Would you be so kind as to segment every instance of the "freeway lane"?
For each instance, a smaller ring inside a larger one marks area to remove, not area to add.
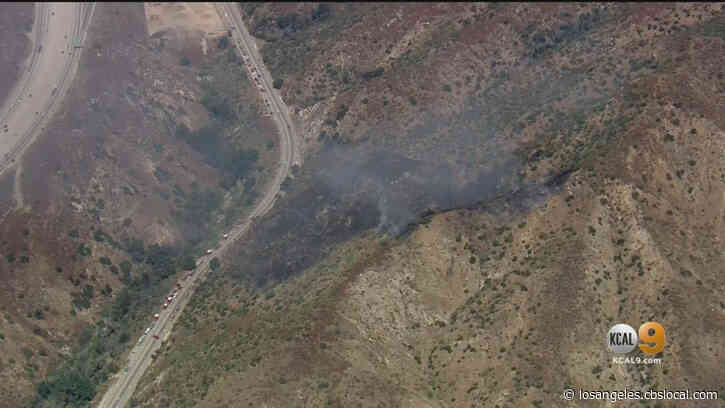
[[[215,6],[223,22],[234,31],[233,40],[237,49],[249,56],[256,71],[264,73],[262,82],[266,95],[271,95],[272,116],[279,130],[280,142],[280,160],[274,178],[267,186],[266,191],[249,216],[233,227],[228,237],[213,254],[202,257],[192,276],[186,281],[181,280],[182,287],[173,303],[165,310],[159,312],[160,317],[148,334],[143,336],[132,349],[126,365],[107,390],[97,407],[104,408],[123,408],[132,396],[141,377],[152,361],[151,357],[165,339],[169,336],[174,325],[193,295],[194,288],[210,271],[209,262],[213,256],[220,256],[237,240],[245,234],[255,219],[264,215],[272,208],[278,196],[282,182],[288,177],[292,163],[300,163],[300,155],[295,142],[295,127],[289,115],[289,111],[279,95],[271,85],[271,79],[241,18],[238,8],[232,3],[220,3]],[[160,340],[153,339],[155,334]]]
[[[0,174],[10,167],[22,154],[24,150],[44,127],[64,97],[76,72],[81,53],[81,48],[75,48],[72,44],[83,44],[95,7],[95,3],[35,3],[35,22],[32,34],[32,50],[22,76],[0,110]]]

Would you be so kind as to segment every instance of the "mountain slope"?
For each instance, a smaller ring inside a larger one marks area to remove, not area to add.
[[[0,406],[27,406],[35,399],[39,406],[54,406],[58,399],[75,404],[92,398],[97,386],[118,369],[117,360],[123,358],[128,342],[140,335],[176,275],[193,266],[194,256],[242,212],[254,198],[256,185],[264,183],[278,153],[268,143],[274,135],[272,125],[259,115],[260,104],[242,72],[229,68],[238,66],[233,54],[217,33],[198,32],[192,24],[180,32],[166,31],[149,38],[143,5],[127,6],[104,4],[97,7],[77,75],[64,105],[25,155],[22,176],[18,178],[25,196],[25,208],[12,210],[0,222],[0,278],[2,282],[0,312]],[[0,182],[0,211],[16,208],[11,194],[16,180],[10,171]],[[210,43],[202,51],[201,38]]]
[[[725,80],[720,72],[725,41],[721,5],[452,5],[244,5],[272,74],[283,80],[284,99],[299,109],[310,156],[280,203],[201,290],[136,392],[138,406],[429,406],[566,406],[559,397],[565,388],[722,390],[724,343],[717,334],[725,328],[725,304],[721,299],[723,202],[725,193],[723,104]],[[648,319],[660,322],[668,332],[660,366],[614,364],[606,347],[606,332],[620,321],[637,327]],[[648,406],[676,406],[671,400]]]

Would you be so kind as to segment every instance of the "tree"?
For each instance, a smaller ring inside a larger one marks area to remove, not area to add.
[[[119,321],[125,317],[129,313],[132,302],[131,296],[127,288],[123,288],[119,294],[116,301],[113,306],[111,310],[111,316],[114,321]]]
[[[145,258],[145,250],[143,241],[139,239],[133,239],[127,243],[127,251],[132,257],[135,262],[142,262]]]
[[[98,242],[104,242],[105,238],[105,233],[101,230],[99,229],[94,232],[94,239]]]
[[[228,37],[224,36],[226,37],[222,37],[218,40],[218,44],[217,45],[219,49],[225,49],[228,47],[229,41]]]
[[[121,262],[119,266],[120,266],[121,272],[125,275],[130,273],[132,269],[132,264],[127,260],[125,260]]]
[[[190,255],[187,255],[182,258],[181,262],[181,266],[183,270],[189,271],[195,269],[196,265],[196,261],[194,257]]]
[[[377,77],[382,76],[384,73],[384,69],[383,67],[379,67],[371,71],[367,71],[360,74],[364,80],[370,80]]]
[[[169,276],[175,272],[174,258],[175,254],[171,247],[154,244],[147,249],[146,263],[151,265],[153,272],[158,278],[163,279]]]
[[[214,271],[215,271],[219,268],[220,264],[220,263],[217,257],[214,257],[210,262],[210,268]]]

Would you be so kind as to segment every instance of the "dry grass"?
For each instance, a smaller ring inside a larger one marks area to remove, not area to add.
[[[386,148],[412,157],[473,167],[490,155],[509,153],[522,159],[521,179],[537,182],[568,168],[575,170],[560,190],[553,190],[529,211],[516,211],[514,202],[493,203],[437,215],[403,238],[386,245],[360,222],[361,236],[331,244],[313,233],[324,221],[345,214],[344,203],[318,203],[315,211],[307,212],[311,194],[294,194],[270,215],[226,272],[230,276],[270,274],[289,278],[260,292],[236,278],[215,276],[185,315],[173,341],[146,376],[136,398],[144,406],[350,406],[469,407],[559,406],[561,390],[568,386],[587,388],[719,389],[725,344],[716,334],[725,328],[725,304],[721,300],[722,231],[725,190],[723,106],[712,102],[725,94],[725,81],[719,73],[725,42],[711,19],[721,13],[721,5],[674,5],[669,7],[576,5],[467,5],[445,10],[433,4],[410,7],[333,5],[331,20],[295,34],[318,40],[295,66],[273,68],[273,75],[285,75],[285,98],[300,109],[321,100],[320,109],[304,118],[307,128],[337,132],[348,143]],[[669,339],[659,367],[615,366],[603,343],[607,329],[620,321],[635,326],[652,319],[664,325]],[[294,11],[304,17],[314,6],[245,5],[259,34],[279,39],[265,44],[265,55],[294,53],[295,39],[274,31],[263,23]],[[325,63],[336,64],[338,54],[348,67],[389,65],[382,77],[349,85],[326,78]],[[303,207],[304,225],[281,225],[290,209]],[[343,103],[349,108],[340,120],[329,122]],[[290,250],[280,239],[297,243],[298,251]],[[393,58],[381,55],[388,46],[396,51]],[[417,23],[431,22],[430,28],[421,31]]]
[[[179,244],[209,227],[199,218],[193,223],[180,220],[179,213],[185,204],[178,191],[189,193],[195,185],[202,189],[218,189],[219,172],[204,162],[201,155],[173,135],[175,121],[186,122],[197,128],[208,122],[209,116],[199,99],[204,94],[199,76],[202,65],[215,61],[222,54],[215,44],[189,66],[180,66],[180,49],[162,48],[163,34],[149,40],[143,6],[98,5],[89,34],[89,47],[84,52],[75,83],[64,105],[48,127],[26,153],[22,180],[29,211],[12,213],[1,223],[0,276],[3,282],[0,309],[0,349],[3,355],[0,359],[0,405],[6,407],[27,406],[28,399],[35,396],[35,385],[76,345],[80,332],[99,318],[103,309],[113,298],[100,293],[107,284],[117,295],[123,286],[117,273],[120,262],[131,258],[122,248],[106,240],[99,242],[93,237],[100,229],[119,244],[126,238],[141,238],[148,243]],[[260,150],[260,165],[266,166],[274,161],[275,150],[266,151],[266,141],[274,136],[267,125],[250,122],[237,142],[247,149]],[[72,299],[87,285],[93,286],[95,294],[88,309],[72,310]],[[240,85],[241,101],[252,110],[257,97]],[[2,191],[12,188],[12,178],[3,178]],[[92,251],[87,258],[79,253],[81,243]],[[12,17],[25,21],[7,9],[0,20]],[[100,257],[109,257],[113,267],[99,262]],[[11,49],[3,48],[2,58],[7,57]],[[265,174],[260,174],[258,182],[264,182]]]

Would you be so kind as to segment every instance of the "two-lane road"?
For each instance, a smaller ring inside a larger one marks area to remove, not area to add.
[[[42,130],[64,97],[75,75],[85,37],[95,8],[95,3],[35,3],[35,21],[32,33],[32,50],[22,74],[19,80],[0,109],[0,173],[12,166],[26,148]]]
[[[231,230],[228,237],[212,255],[208,255],[201,259],[191,278],[181,281],[182,287],[173,303],[165,310],[159,311],[159,317],[148,334],[143,336],[132,349],[127,363],[105,393],[98,406],[102,408],[123,408],[127,404],[144,372],[150,366],[153,354],[170,334],[174,324],[193,295],[194,288],[210,270],[209,263],[212,257],[221,255],[237,240],[245,234],[254,220],[266,214],[273,206],[278,196],[282,183],[288,175],[293,163],[300,163],[300,157],[295,142],[296,133],[294,123],[290,117],[289,111],[279,95],[271,85],[271,79],[242,20],[237,6],[233,3],[225,4],[216,4],[217,11],[228,28],[233,29],[233,40],[237,50],[251,56],[255,69],[264,74],[262,83],[266,94],[272,95],[271,102],[272,116],[279,130],[280,142],[280,159],[274,179],[268,183],[266,191],[251,213]],[[154,335],[160,338],[155,340]]]

